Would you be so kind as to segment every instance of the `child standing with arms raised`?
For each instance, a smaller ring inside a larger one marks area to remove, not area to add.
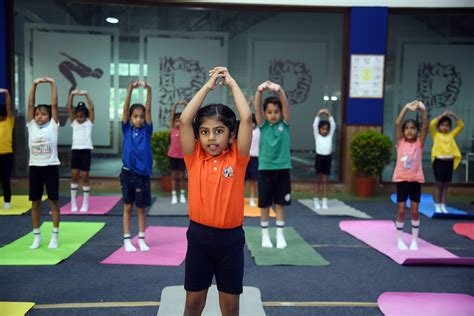
[[[39,248],[42,239],[40,231],[40,208],[43,191],[43,187],[46,186],[48,197],[48,201],[51,211],[53,222],[53,227],[52,236],[48,248],[57,248],[60,216],[58,204],[59,194],[59,168],[60,162],[58,158],[57,146],[59,125],[58,120],[58,103],[56,83],[54,79],[44,77],[35,79],[29,93],[28,106],[27,126],[29,137],[28,143],[30,156],[29,159],[29,200],[32,201],[32,222],[34,239],[30,249],[35,249]],[[37,86],[43,83],[48,83],[51,87],[51,105],[46,105],[42,104],[35,106],[35,99]]]
[[[183,153],[181,148],[180,139],[180,132],[179,128],[180,122],[180,117],[181,113],[176,113],[176,107],[180,104],[186,106],[187,102],[183,101],[178,101],[173,104],[170,115],[170,144],[169,149],[167,154],[170,162],[171,176],[172,197],[171,204],[178,204],[177,194],[178,186],[180,189],[180,203],[186,203],[185,192],[185,184],[184,177],[185,165],[183,157]]]
[[[131,242],[130,227],[131,214],[134,202],[138,213],[139,235],[138,243],[141,251],[148,251],[149,247],[145,242],[145,235],[146,217],[145,208],[151,206],[150,177],[152,173],[152,162],[151,139],[153,128],[151,110],[151,100],[152,96],[151,87],[148,83],[135,81],[130,83],[123,108],[122,127],[123,137],[122,170],[120,174],[120,180],[124,204],[123,223],[124,237],[124,246],[126,252],[135,252],[136,249]],[[134,89],[141,86],[147,90],[146,106],[137,103],[130,106],[131,95]]]
[[[280,85],[267,81],[258,86],[255,97],[255,114],[257,123],[260,129],[259,175],[258,192],[259,200],[258,205],[261,210],[262,247],[270,248],[273,247],[269,234],[269,209],[274,202],[276,206],[276,227],[277,225],[276,238],[277,248],[284,249],[287,245],[284,235],[285,213],[284,207],[291,204],[291,186],[290,171],[291,167],[289,126],[290,114],[288,102],[285,93]],[[262,95],[265,90],[276,93],[277,97],[267,97],[263,103],[263,112],[262,109]]]
[[[93,149],[92,138],[92,130],[94,122],[94,106],[90,97],[86,91],[73,90],[68,97],[68,113],[71,126],[73,130],[72,139],[71,167],[72,171],[71,188],[71,212],[77,212],[78,209],[76,200],[79,180],[79,175],[82,179],[83,201],[80,212],[87,212],[89,205],[90,188],[89,181],[89,174],[91,162],[91,150]],[[72,105],[74,96],[85,96],[89,107],[88,109],[83,102],[79,102],[77,106],[73,109]]]
[[[436,184],[435,205],[435,213],[448,213],[446,205],[448,186],[452,179],[452,173],[458,166],[461,160],[461,154],[454,138],[462,131],[464,124],[461,119],[452,112],[446,111],[434,119],[430,123],[430,131],[433,138],[433,144],[431,157]],[[451,131],[452,123],[450,116],[456,120],[456,128]]]
[[[397,156],[396,165],[393,176],[393,182],[397,182],[397,216],[396,220],[397,236],[397,247],[401,250],[408,250],[402,238],[406,209],[406,201],[410,197],[410,208],[412,232],[412,238],[410,246],[410,250],[418,250],[417,241],[420,223],[418,210],[420,201],[421,191],[421,183],[425,183],[422,166],[422,159],[423,147],[427,134],[428,124],[427,113],[425,107],[422,102],[415,101],[406,104],[400,113],[396,121],[396,134],[397,142],[396,146]],[[421,134],[418,138],[420,130],[418,122],[410,118],[402,123],[403,118],[408,110],[414,111],[418,110],[422,112],[423,120]]]
[[[12,142],[14,123],[15,122],[13,109],[11,100],[11,96],[8,90],[4,89],[0,89],[0,94],[5,94],[5,105],[0,106],[0,179],[2,183],[3,197],[4,200],[3,209],[11,209],[11,186],[10,184],[11,170],[13,162],[13,153]]]
[[[328,209],[328,180],[330,173],[331,167],[332,141],[336,126],[335,120],[328,109],[321,109],[315,117],[313,124],[313,130],[315,141],[316,150],[315,165],[315,170],[316,176],[314,204],[315,209],[320,209],[319,198],[321,183],[323,188],[322,209]],[[328,115],[328,120],[322,120],[320,119],[323,114]]]
[[[222,315],[239,315],[239,296],[243,290],[244,257],[243,250],[245,239],[242,227],[244,216],[244,180],[246,167],[248,162],[252,131],[251,113],[245,98],[236,82],[225,67],[217,67],[209,71],[210,79],[196,94],[181,114],[180,137],[188,174],[188,198],[190,222],[187,234],[188,244],[185,267],[185,289],[187,293],[184,315],[201,315],[205,305],[208,289],[215,274],[219,297],[219,301]],[[213,104],[200,108],[206,96],[215,86],[218,79],[231,90],[240,118],[237,140],[232,136],[236,129],[236,116],[230,108],[221,104]]]

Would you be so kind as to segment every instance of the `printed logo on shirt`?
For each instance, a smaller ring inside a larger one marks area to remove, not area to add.
[[[44,139],[42,138],[40,138],[33,143],[31,147],[31,153],[34,154],[48,155],[51,154],[52,150],[51,149],[51,144]]]
[[[223,171],[223,176],[226,178],[230,178],[234,176],[234,171],[232,167],[230,166],[226,168]]]
[[[408,170],[412,168],[413,164],[413,162],[416,158],[417,154],[417,150],[416,149],[413,153],[413,156],[410,156],[409,153],[405,153],[400,159],[401,162],[403,162],[403,168],[406,170]]]
[[[285,131],[284,130],[283,124],[281,122],[278,127],[278,130],[281,132]]]

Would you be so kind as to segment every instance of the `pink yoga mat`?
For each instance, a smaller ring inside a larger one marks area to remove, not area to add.
[[[145,228],[146,242],[150,249],[148,252],[140,252],[138,245],[138,238],[137,236],[132,239],[132,242],[137,249],[137,251],[132,253],[125,252],[124,247],[122,247],[100,263],[108,264],[150,265],[169,266],[178,266],[184,261],[187,248],[187,243],[186,234],[187,228],[183,227],[174,227],[157,226]]]
[[[346,232],[389,257],[399,264],[446,264],[450,265],[457,264],[474,264],[474,258],[461,258],[442,248],[429,243],[419,238],[418,241],[418,251],[408,250],[400,250],[397,248],[396,239],[397,230],[393,221],[373,220],[361,221],[341,221],[339,224],[340,229]],[[404,242],[409,246],[411,239],[411,234],[405,233],[403,235]],[[444,261],[441,259],[449,259]]]
[[[458,223],[453,226],[453,230],[459,235],[464,236],[472,240],[474,240],[474,223]]]
[[[394,316],[427,316],[445,316],[449,315],[464,316],[470,316],[474,315],[474,297],[470,295],[464,294],[438,293],[425,293],[403,292],[386,292],[379,296],[377,303],[379,308],[385,315]]]
[[[60,208],[60,214],[63,215],[103,215],[109,212],[120,200],[122,196],[90,196],[89,203],[89,208],[87,212],[81,212],[79,211],[82,205],[82,196],[77,198],[78,212],[71,212],[71,204],[69,203],[65,205]]]

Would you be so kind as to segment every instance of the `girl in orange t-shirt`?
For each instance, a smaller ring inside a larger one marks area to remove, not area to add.
[[[188,198],[190,222],[187,234],[188,244],[185,266],[185,289],[187,293],[184,315],[200,315],[204,308],[208,290],[215,274],[219,297],[220,308],[223,315],[238,315],[239,307],[239,296],[243,290],[243,269],[244,261],[243,250],[245,239],[243,230],[244,186],[245,171],[249,158],[249,153],[252,136],[252,116],[247,102],[238,85],[225,67],[216,67],[209,71],[210,79],[197,93],[182,112],[180,119],[180,130],[181,144],[188,173]],[[221,104],[211,104],[200,108],[207,94],[216,87],[218,79],[221,85],[226,86],[231,90],[240,118],[238,129],[238,137],[234,137],[236,129],[236,116],[230,108]]]

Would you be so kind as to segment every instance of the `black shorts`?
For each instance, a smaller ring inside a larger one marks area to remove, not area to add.
[[[290,169],[282,169],[280,170],[259,170],[258,195],[258,208],[264,208],[271,207],[273,203],[281,205],[291,205],[291,188]]]
[[[452,177],[454,165],[454,160],[452,159],[448,159],[446,160],[442,159],[438,159],[436,158],[433,163],[433,173],[434,171],[435,180],[441,182],[450,182],[452,181]]]
[[[315,166],[316,174],[319,174],[330,175],[331,168],[331,164],[332,156],[330,155],[322,155],[316,154],[315,159]]]
[[[133,171],[122,169],[119,178],[120,180],[124,204],[131,204],[135,203],[136,208],[145,208],[151,206],[150,176],[145,176],[139,175]]]
[[[90,171],[91,161],[91,150],[89,149],[74,149],[73,151],[72,149],[71,160],[71,169],[79,169],[82,171]]]
[[[175,171],[184,171],[185,169],[185,164],[184,159],[180,158],[176,158],[168,157],[169,158],[170,166],[170,170]]]
[[[258,169],[258,157],[250,157],[249,163],[248,164],[246,170],[245,180],[251,180],[258,181],[258,174],[259,176]]]
[[[45,184],[49,200],[58,201],[59,197],[59,169],[57,165],[52,166],[29,166],[29,201],[37,201],[42,199],[43,191]]]
[[[237,295],[243,293],[244,257],[243,249],[245,242],[245,237],[244,232],[241,226],[230,229],[220,229],[207,226],[191,221],[187,233],[187,239],[188,243],[185,264],[185,282],[184,287],[186,291],[196,292],[208,289],[211,285],[214,274],[215,275],[217,287],[220,292]]]
[[[421,183],[417,182],[409,182],[403,181],[405,182],[397,182],[397,203],[406,202],[408,197],[409,197],[411,202],[412,201],[418,203],[420,202],[421,190]]]

